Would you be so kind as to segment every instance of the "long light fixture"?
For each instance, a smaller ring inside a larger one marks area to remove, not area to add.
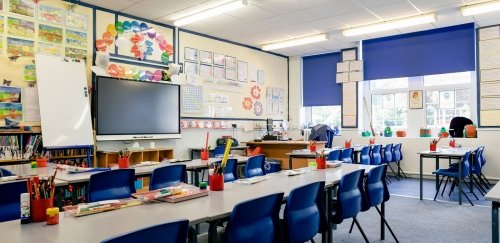
[[[248,5],[247,0],[235,0],[237,1],[233,1],[216,6],[193,14],[185,17],[179,18],[172,23],[176,26],[181,26],[189,24],[195,22],[207,19],[213,17],[218,16],[231,11],[244,7]]]
[[[474,15],[491,12],[500,10],[500,1],[490,1],[492,2],[488,2],[471,5],[465,6],[461,8],[461,12],[463,16],[467,16]]]
[[[268,44],[266,44],[262,46],[262,50],[268,51],[271,50],[280,49],[289,47],[296,46],[313,43],[327,40],[329,39],[329,35],[325,33],[314,35],[304,37],[287,40]]]
[[[427,14],[404,18],[378,23],[357,27],[346,29],[342,31],[343,35],[348,37],[372,33],[401,28],[419,25],[422,24],[435,22],[437,20],[435,13]]]

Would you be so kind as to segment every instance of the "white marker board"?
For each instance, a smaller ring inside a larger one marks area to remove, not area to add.
[[[83,61],[75,62],[58,57],[37,54],[35,58],[37,82],[39,98],[42,133],[44,147],[62,147],[85,146],[94,145],[89,98],[87,87],[85,64]]]

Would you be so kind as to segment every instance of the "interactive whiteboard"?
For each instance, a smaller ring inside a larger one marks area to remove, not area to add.
[[[91,118],[89,98],[89,92],[87,86],[85,63],[82,61],[78,62],[60,57],[37,54],[35,58],[36,64],[36,72],[38,88],[43,142],[44,147],[64,147],[85,146],[94,145]]]

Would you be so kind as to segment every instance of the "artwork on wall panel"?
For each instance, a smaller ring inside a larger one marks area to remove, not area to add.
[[[38,19],[41,21],[53,24],[59,25],[63,25],[64,21],[64,9],[59,8],[41,4],[39,6]]]

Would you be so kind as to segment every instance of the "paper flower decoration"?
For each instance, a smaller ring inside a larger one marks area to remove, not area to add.
[[[257,116],[261,116],[263,113],[263,107],[261,103],[262,102],[256,101],[254,104],[254,114]]]
[[[249,97],[245,97],[242,103],[244,109],[246,110],[250,110],[252,107],[252,99]]]
[[[256,85],[254,85],[251,89],[251,96],[255,99],[257,100],[260,99],[261,95],[260,93],[261,91],[260,87]]]

